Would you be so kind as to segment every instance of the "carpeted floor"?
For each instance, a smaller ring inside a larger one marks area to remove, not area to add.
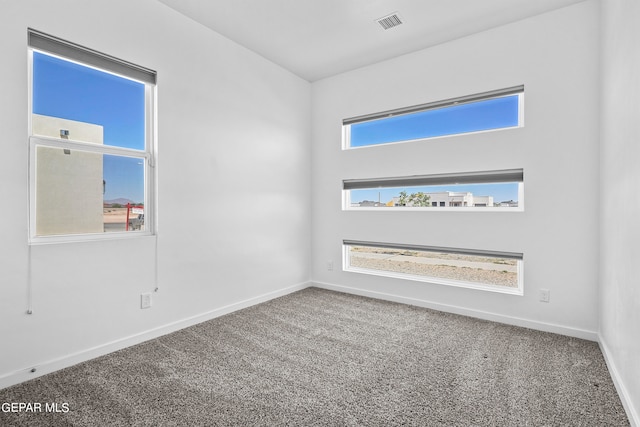
[[[393,303],[318,289],[310,288],[6,389],[0,391],[0,402],[43,402],[68,403],[68,413],[43,412],[14,414],[0,412],[1,426],[130,426],[237,426],[397,426],[624,426],[629,425],[597,343]]]

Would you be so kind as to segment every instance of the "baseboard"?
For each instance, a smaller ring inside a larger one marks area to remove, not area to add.
[[[597,333],[589,331],[513,317],[475,310],[413,298],[350,287],[319,282],[305,282],[222,307],[150,330],[59,358],[42,363],[37,366],[32,366],[0,376],[0,389],[8,387],[116,351],[196,324],[294,292],[313,286],[326,289],[417,306],[518,326],[600,342]]]
[[[627,390],[614,362],[609,349],[606,343],[600,334],[598,336],[598,342],[614,384],[630,422],[631,427],[640,427],[640,414],[634,406],[633,401],[629,395]]]
[[[310,282],[305,282],[238,302],[197,315],[174,322],[137,334],[55,359],[40,364],[34,367],[32,366],[0,376],[0,389],[24,382],[107,354],[168,334],[172,332],[246,308],[264,302],[310,287]]]
[[[466,308],[452,305],[437,303],[431,301],[391,294],[373,291],[357,288],[314,281],[310,285],[321,288],[358,295],[417,306],[460,315],[522,327],[574,337],[597,342],[598,338],[597,332],[537,321]]]

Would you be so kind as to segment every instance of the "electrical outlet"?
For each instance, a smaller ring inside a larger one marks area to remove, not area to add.
[[[540,289],[539,294],[539,300],[542,302],[548,303],[550,299],[550,291],[547,289]]]
[[[150,308],[152,304],[152,297],[151,293],[143,293],[145,294],[141,294],[141,309]]]
[[[329,260],[328,262],[327,260],[327,270],[329,271],[333,271],[333,261]]]

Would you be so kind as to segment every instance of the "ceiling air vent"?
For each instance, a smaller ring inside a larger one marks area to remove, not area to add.
[[[401,25],[403,22],[401,18],[398,14],[399,13],[395,12],[391,14],[375,20],[381,25],[383,29],[387,30],[394,27]]]

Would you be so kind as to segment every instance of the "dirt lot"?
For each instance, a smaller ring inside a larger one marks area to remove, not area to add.
[[[125,225],[126,221],[127,208],[103,208],[104,218],[104,223],[107,224],[121,223]]]
[[[517,260],[505,259],[428,252],[423,252],[389,249],[361,247],[352,247],[350,255],[350,262],[353,267],[394,272],[429,277],[458,280],[514,288],[518,287],[516,267]],[[421,262],[420,258],[432,258],[427,262]]]

